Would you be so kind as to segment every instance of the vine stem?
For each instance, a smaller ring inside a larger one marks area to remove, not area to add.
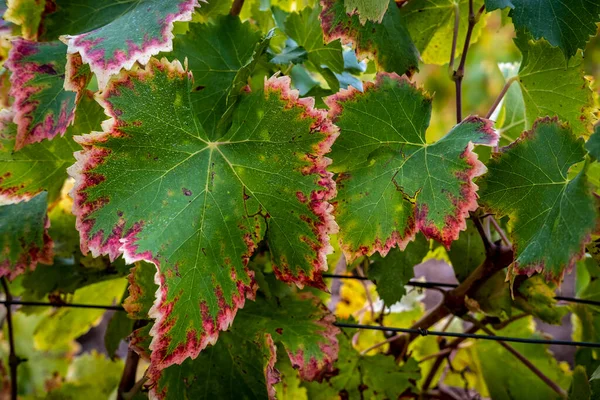
[[[460,11],[459,4],[455,2],[454,7],[454,17],[455,15],[454,25],[453,38],[450,58],[449,63],[449,71],[452,76],[453,73],[455,56],[456,54],[456,49],[458,37],[460,18]]]
[[[499,340],[496,342],[503,347],[514,356],[537,376],[549,387],[554,391],[565,399],[567,398],[567,393],[553,381],[549,378],[523,355],[508,343]],[[491,336],[495,336],[495,333],[490,329],[475,319],[467,315],[462,318],[472,323],[487,334]]]
[[[126,393],[130,392],[136,385],[136,375],[140,357],[133,349],[129,348],[128,351],[124,369],[121,378],[118,389],[117,400],[127,400]],[[147,325],[148,321],[146,320],[136,320],[133,327],[134,331]]]
[[[500,226],[496,219],[492,216],[490,216],[489,219],[497,232],[500,236],[503,242],[508,246],[512,246],[511,242],[504,231]]]
[[[4,277],[0,280],[5,294],[6,300],[5,304],[6,310],[6,316],[9,338],[9,363],[11,379],[11,400],[17,400],[17,393],[18,389],[17,378],[17,369],[22,360],[16,355],[14,338],[14,334],[11,308],[13,299],[6,280]]]
[[[473,30],[481,15],[485,9],[485,5],[482,5],[477,14],[475,14],[473,6],[473,0],[469,0],[469,14],[467,31],[460,62],[458,69],[454,72],[452,77],[455,83],[456,91],[456,109],[457,123],[462,122],[462,81],[464,76],[466,60],[470,43]]]
[[[506,94],[512,83],[518,80],[518,76],[514,76],[507,80],[507,81],[486,115],[486,119],[490,119],[496,109]]]
[[[239,16],[240,13],[244,4],[244,0],[234,0],[234,1],[230,10],[230,15],[235,16]]]

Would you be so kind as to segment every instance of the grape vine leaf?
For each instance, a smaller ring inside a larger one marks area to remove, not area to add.
[[[14,122],[18,126],[14,149],[18,150],[29,144],[39,142],[45,139],[51,140],[58,135],[63,135],[74,120],[78,94],[64,89],[66,66],[66,46],[60,42],[35,42],[20,38],[16,38],[12,43],[12,47],[5,65],[12,73],[10,80],[12,85],[9,93],[15,100],[12,108],[14,112]]]
[[[568,126],[561,124],[557,119],[545,118],[537,121],[531,130],[524,133],[513,145],[506,147],[488,163],[489,172],[479,180],[481,203],[489,210],[500,216],[508,215],[511,236],[515,253],[515,259],[512,268],[518,273],[531,275],[534,271],[545,272],[547,277],[556,280],[561,278],[566,268],[570,269],[583,254],[597,217],[595,203],[584,169],[573,179],[567,179],[567,171],[573,164],[583,161],[585,154],[582,140],[577,140]]]
[[[320,17],[326,43],[340,38],[342,44],[351,44],[355,47],[359,57],[372,57],[379,68],[386,71],[410,75],[418,69],[419,54],[406,27],[394,0],[390,0],[388,9],[380,24],[368,21],[362,26],[358,15],[347,15],[343,0],[322,0],[323,8]]]
[[[344,0],[344,4],[346,9],[346,13],[350,15],[358,14],[360,22],[364,25],[368,19],[369,20],[380,24],[388,8],[389,4],[389,0]]]
[[[366,83],[364,93],[351,88],[326,99],[332,120],[340,127],[341,134],[332,148],[333,171],[337,173],[338,196],[336,200],[335,216],[340,228],[340,238],[344,252],[349,260],[361,255],[370,255],[377,251],[384,256],[396,244],[403,250],[419,230],[428,238],[434,238],[448,247],[466,227],[464,218],[477,207],[477,187],[471,179],[485,172],[485,167],[472,150],[474,145],[494,146],[497,142],[497,136],[491,128],[491,122],[477,117],[469,117],[436,143],[426,144],[425,135],[431,113],[431,97],[402,77],[395,74],[379,73],[376,83]]]
[[[226,15],[217,18],[214,23],[199,24],[195,23],[190,24],[190,31],[185,35],[175,36],[173,58],[181,60],[188,59],[188,66],[194,77],[194,86],[191,97],[198,118],[203,127],[209,134],[213,133],[221,117],[225,112],[228,106],[228,94],[237,78],[238,71],[254,61],[255,46],[260,40],[260,33],[253,29],[249,22],[242,23],[238,17]]]
[[[486,257],[485,248],[481,237],[471,219],[467,220],[467,229],[459,234],[458,239],[453,242],[450,249],[447,253],[453,268],[456,277],[459,282],[463,282],[478,266],[482,264]]]
[[[420,264],[429,250],[429,243],[422,235],[418,235],[414,242],[410,243],[403,251],[397,248],[392,249],[385,257],[376,254],[371,258],[372,262],[369,267],[368,274],[369,278],[375,282],[379,296],[388,307],[400,301],[406,293],[405,286],[414,276],[414,266]]]
[[[526,0],[511,0],[514,6],[509,14],[519,35],[524,29],[536,39],[545,38],[553,47],[559,47],[567,59],[575,55],[578,49],[583,49],[590,37],[596,34],[597,28],[596,23],[600,21],[600,2],[581,0],[538,0],[534,1]]]
[[[152,56],[162,52],[170,52],[173,47],[172,41],[174,36],[172,32],[174,23],[178,21],[190,21],[195,8],[199,7],[198,0],[179,0],[166,2],[161,0],[145,0],[131,4],[120,14],[114,15],[115,8],[109,7],[107,12],[111,13],[114,19],[107,20],[106,24],[93,30],[78,34],[61,36],[61,40],[68,46],[67,50],[69,54],[79,53],[83,62],[89,64],[91,71],[96,75],[99,88],[105,88],[110,77],[118,73],[122,68],[129,69],[137,62],[145,65]]]
[[[109,357],[114,358],[116,352],[119,348],[121,342],[131,334],[135,327],[135,321],[129,318],[127,314],[122,312],[116,312],[110,318],[104,336],[104,346]]]
[[[26,271],[35,269],[38,263],[52,264],[52,241],[48,233],[49,221],[47,215],[47,193],[43,192],[28,201],[23,201],[19,203],[0,206],[0,277],[7,277],[11,280]]]
[[[422,58],[425,63],[443,65],[448,63],[450,59],[455,21],[456,8],[459,13],[459,27],[457,39],[457,43],[463,43],[466,37],[469,12],[469,0],[450,1],[444,0],[412,0],[400,8],[400,13],[406,23],[407,28]],[[476,42],[482,29],[485,25],[484,21],[479,21],[472,30],[471,43]],[[473,1],[475,10],[479,9],[483,3],[483,0]],[[462,53],[462,46],[457,46],[455,56],[459,58]]]
[[[586,371],[584,366],[577,365],[573,371],[573,378],[571,384],[569,388],[568,396],[568,400],[592,400],[592,391],[587,376]]]
[[[600,161],[600,124],[597,124],[594,129],[594,133],[590,136],[585,145],[586,149],[591,156],[596,160]]]
[[[340,330],[332,325],[334,318],[323,306],[315,307],[316,299],[310,297],[306,299],[290,297],[279,299],[280,304],[259,299],[255,302],[248,303],[239,314],[238,319],[230,332],[222,334],[215,346],[205,349],[196,360],[187,359],[183,364],[171,366],[162,372],[154,392],[157,399],[170,398],[206,398],[203,394],[210,393],[210,398],[274,398],[275,393],[273,385],[279,381],[279,373],[275,367],[279,345],[285,350],[293,366],[304,380],[313,380],[330,371],[337,357],[338,347],[336,335]]]
[[[105,310],[101,309],[69,308],[61,308],[55,312],[47,315],[39,324],[33,336],[36,347],[42,350],[49,350],[61,344],[66,344],[84,334],[91,328],[98,325]],[[72,303],[99,305],[112,305],[120,300],[126,286],[126,279],[120,278],[97,283],[77,290],[76,290],[72,298]]]
[[[564,316],[569,312],[568,308],[564,306],[559,306],[555,298],[556,286],[551,282],[546,282],[541,275],[537,274],[525,279],[516,281],[514,290],[515,294],[514,298],[516,307],[524,311],[549,324],[560,325]]]
[[[522,37],[515,40],[517,47],[521,50],[523,57],[518,75],[519,86],[523,97],[525,120],[524,130],[529,130],[537,118],[548,116],[557,116],[562,120],[570,124],[574,132],[578,135],[589,132],[592,128],[591,119],[593,104],[592,90],[589,81],[584,77],[583,62],[583,57],[581,53],[577,54],[566,63],[562,54],[557,48],[552,48],[546,40],[534,41]]]
[[[153,330],[152,361],[155,371],[198,355],[201,350],[217,339],[219,330],[227,329],[247,297],[253,297],[256,287],[252,273],[246,266],[249,256],[267,231],[275,275],[285,281],[325,288],[320,272],[326,269],[326,254],[332,250],[327,235],[337,229],[328,200],[335,196],[335,185],[326,169],[330,161],[324,157],[337,135],[337,130],[326,117],[326,112],[313,109],[313,99],[299,99],[297,92],[290,89],[288,77],[266,79],[263,90],[243,94],[233,115],[231,128],[224,136],[211,140],[194,115],[190,97],[192,78],[178,63],[151,59],[145,69],[121,73],[105,90],[100,100],[111,120],[103,125],[105,131],[76,138],[85,150],[76,153],[77,163],[68,170],[77,181],[72,195],[83,251],[115,257],[122,253],[128,263],[144,259],[153,263],[161,270],[155,278],[161,287],[150,316],[157,319]]]
[[[320,383],[313,382],[305,384],[309,399],[321,399],[344,398],[353,400],[364,399],[397,399],[408,390],[416,389],[416,383],[421,377],[419,365],[415,359],[409,358],[402,365],[398,365],[392,357],[379,354],[371,356],[359,354],[352,345],[351,338],[356,330],[345,329],[338,336],[340,347],[339,358],[335,365],[337,374]]]
[[[319,16],[322,8],[317,7],[313,8],[307,7],[298,12],[293,12],[289,14],[281,27],[285,34],[308,52],[308,59],[318,70],[323,64],[336,73],[342,73],[344,69],[344,63],[341,42],[338,40],[328,40],[327,44],[324,43],[323,31],[320,28]]]
[[[6,3],[7,6],[6,10],[1,17],[5,20],[21,26],[21,35],[27,39],[35,41],[38,35],[38,30],[43,12],[46,5],[46,2],[42,0],[8,0]]]
[[[480,340],[474,344],[489,393],[490,398],[497,400],[524,400],[537,399],[560,400],[562,396],[553,391],[548,385],[541,380],[526,366],[519,360],[494,341]],[[561,387],[566,390],[571,382],[571,376],[565,372],[566,366],[561,366],[548,350],[547,346],[543,345],[532,346],[520,343],[511,343],[512,346],[551,380]],[[539,334],[534,333],[534,321],[532,317],[526,317],[513,322],[502,330],[497,330],[495,334],[510,337],[519,337],[539,339]]]
[[[8,110],[0,111],[0,172],[0,203],[12,203],[31,198],[43,190],[48,191],[48,199],[51,204],[59,197],[62,185],[67,177],[66,168],[74,162],[73,152],[77,150],[77,145],[73,141],[73,134],[88,132],[99,128],[104,116],[102,108],[96,103],[89,92],[82,96],[73,125],[69,127],[63,137],[57,137],[50,141],[46,140],[38,143],[29,144],[17,151],[15,150],[17,133],[16,125],[12,123],[13,113]]]
[[[123,306],[127,312],[128,316],[133,319],[148,319],[148,312],[153,304],[155,299],[156,291],[158,288],[154,281],[154,276],[156,273],[156,267],[152,264],[143,262],[139,262],[132,268],[128,277],[129,285],[128,287],[129,295],[124,301]]]

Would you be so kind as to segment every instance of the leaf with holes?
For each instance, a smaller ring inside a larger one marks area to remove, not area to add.
[[[344,4],[346,8],[346,13],[351,14],[355,13],[359,15],[359,19],[362,24],[365,24],[367,20],[379,23],[381,23],[384,15],[389,7],[389,0],[344,0]]]
[[[472,150],[475,145],[494,146],[498,138],[491,128],[490,121],[476,117],[467,118],[436,143],[426,144],[425,135],[431,113],[431,97],[405,79],[393,74],[379,73],[376,83],[366,83],[364,93],[351,88],[325,100],[330,108],[330,116],[342,132],[332,149],[333,169],[337,174],[338,194],[335,213],[340,229],[339,237],[346,255],[350,260],[360,255],[371,255],[378,250],[384,257],[389,250],[397,245],[403,250],[420,229],[426,237],[438,240],[448,247],[466,227],[464,218],[477,207],[477,187],[471,180],[484,172],[485,168]]]
[[[58,41],[54,42],[40,43],[18,38],[13,41],[6,66],[12,73],[10,94],[15,100],[13,105],[14,117],[14,122],[17,126],[17,133],[14,149],[18,150],[29,144],[39,142],[46,139],[50,140],[59,135],[63,135],[74,120],[76,104],[78,100],[78,94],[64,89],[67,58],[66,57],[66,46]],[[71,62],[77,61],[72,57]],[[85,75],[82,80],[87,81]]]
[[[52,262],[52,241],[47,232],[49,225],[47,215],[47,193],[43,192],[30,200],[14,204],[0,206],[0,277],[8,276],[11,280],[28,270],[34,270],[38,262],[48,264]]]
[[[570,269],[584,253],[584,246],[589,241],[597,216],[594,198],[587,180],[585,167],[574,179],[567,179],[568,168],[584,160],[585,153],[582,140],[577,140],[570,129],[555,119],[546,118],[536,122],[531,130],[524,133],[513,145],[503,148],[501,153],[488,163],[489,173],[479,181],[481,201],[486,208],[500,216],[509,215],[510,233],[515,253],[515,260],[512,266],[517,273],[530,274],[536,271],[545,273],[548,278],[560,280],[565,270]]]
[[[246,268],[248,258],[265,235],[271,250],[274,273],[284,281],[324,288],[321,272],[326,269],[326,255],[331,249],[327,235],[336,229],[328,200],[335,195],[335,186],[325,169],[329,162],[324,156],[338,132],[323,112],[314,109],[312,99],[298,99],[298,93],[289,89],[289,77],[266,80],[263,90],[243,94],[233,115],[230,129],[222,137],[210,138],[194,115],[190,97],[192,78],[179,64],[152,59],[145,69],[122,74],[107,87],[100,100],[111,120],[103,124],[105,131],[77,138],[84,150],[76,154],[78,162],[69,170],[76,180],[73,196],[83,250],[115,257],[122,253],[127,261],[147,260],[156,264],[160,271],[155,278],[161,286],[150,316],[157,319],[153,329],[152,358],[153,371],[198,355],[201,350],[217,339],[219,330],[227,329],[247,297],[253,297],[256,287],[252,272]]]
[[[66,168],[74,162],[73,152],[77,150],[77,144],[73,142],[73,134],[86,133],[99,128],[104,115],[101,107],[87,94],[82,96],[78,109],[74,124],[68,128],[66,134],[62,137],[57,137],[50,141],[46,140],[39,143],[29,144],[17,151],[15,150],[17,133],[16,125],[12,123],[13,113],[8,110],[0,111],[0,142],[0,204],[12,203],[29,199],[44,189],[48,192],[49,202],[53,202],[58,198],[62,186],[67,176]]]
[[[151,57],[161,52],[168,52],[172,50],[173,30],[174,23],[178,21],[190,21],[195,8],[199,6],[198,0],[179,0],[173,1],[151,0],[144,0],[133,3],[115,4],[120,2],[111,2],[108,7],[98,7],[97,2],[93,2],[93,8],[99,11],[93,17],[106,22],[90,32],[88,24],[84,33],[69,32],[60,38],[67,44],[69,54],[79,53],[83,62],[89,65],[91,70],[97,77],[99,87],[104,89],[111,75],[117,74],[122,68],[131,69],[136,62],[146,64]]]
[[[343,44],[352,44],[360,57],[372,57],[380,68],[386,71],[410,75],[418,69],[418,52],[413,42],[396,5],[393,0],[389,0],[389,7],[380,24],[368,21],[362,26],[358,15],[347,15],[343,0],[322,0],[323,8],[320,17],[325,39],[328,43],[340,38]]]

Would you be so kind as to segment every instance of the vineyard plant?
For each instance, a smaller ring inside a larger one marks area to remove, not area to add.
[[[0,399],[115,400],[168,399],[225,399],[350,400],[397,399],[600,400],[600,84],[600,0],[75,0],[0,0]]]

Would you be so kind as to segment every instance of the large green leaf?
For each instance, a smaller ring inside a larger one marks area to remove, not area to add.
[[[597,28],[596,23],[600,22],[600,2],[584,0],[511,0],[513,7],[509,15],[511,16],[516,29],[520,30],[524,29],[536,39],[545,38],[552,46],[560,48],[567,59],[576,54],[578,49],[583,49],[590,37],[596,34]]]
[[[491,211],[500,216],[506,215],[510,216],[510,233],[515,251],[514,269],[519,273],[545,272],[549,278],[559,279],[566,268],[570,268],[584,254],[584,245],[589,239],[597,217],[595,202],[588,183],[585,168],[573,179],[568,179],[567,172],[573,164],[581,162],[586,154],[582,140],[577,140],[570,129],[556,120],[547,118],[536,122],[531,131],[525,132],[518,141],[505,149],[488,163],[489,173],[477,182],[481,187],[481,202]]]
[[[332,149],[333,169],[337,174],[338,195],[335,215],[341,231],[339,235],[343,249],[350,260],[359,255],[371,255],[377,250],[383,255],[398,244],[402,250],[420,229],[426,237],[437,239],[448,247],[466,227],[464,218],[477,207],[477,193],[472,178],[484,172],[485,168],[472,151],[474,145],[494,145],[498,141],[489,121],[476,117],[469,117],[436,143],[426,144],[425,135],[431,113],[431,97],[415,87],[408,80],[393,74],[379,74],[376,83],[365,84],[365,92],[349,89],[325,100],[331,108],[330,115],[342,131]]]
[[[198,118],[203,127],[211,135],[215,129],[221,117],[225,112],[227,108],[228,93],[232,86],[240,69],[252,62],[255,44],[260,40],[260,33],[253,29],[249,23],[241,23],[239,18],[227,15],[218,18],[214,24],[190,24],[190,31],[185,35],[177,36],[174,40],[174,46],[173,57],[180,60],[188,59],[188,66],[194,77],[194,85],[192,99]]]
[[[105,87],[111,75],[117,74],[122,68],[129,69],[137,62],[146,64],[150,57],[159,53],[171,51],[173,47],[173,23],[179,21],[190,21],[195,8],[199,6],[198,0],[179,0],[167,1],[159,0],[121,1],[111,0],[109,4],[100,6],[97,1],[87,0],[82,5],[79,1],[75,9],[68,9],[69,4],[59,7],[60,13],[54,16],[54,23],[60,23],[59,15],[71,21],[73,31],[67,31],[61,38],[67,45],[69,54],[79,53],[83,62],[89,65],[92,72],[96,74],[100,89]],[[81,25],[81,21],[94,19],[91,25],[99,27],[92,30],[90,25]],[[79,33],[82,29],[86,33]]]
[[[66,66],[66,46],[58,41],[52,42],[40,43],[18,38],[12,41],[12,48],[5,65],[11,72],[11,87],[10,94],[15,100],[13,105],[14,121],[17,125],[17,134],[14,149],[18,150],[28,144],[39,142],[45,139],[52,139],[56,136],[63,135],[74,120],[77,97],[76,93],[64,89]]]
[[[267,299],[259,297],[256,302],[250,302],[240,311],[232,330],[222,334],[216,344],[204,350],[197,359],[184,361],[181,365],[173,365],[162,371],[157,384],[153,391],[157,398],[190,399],[235,398],[258,399],[272,398],[275,393],[273,386],[279,379],[279,374],[275,367],[276,358],[283,356],[277,350],[286,352],[292,364],[302,379],[313,380],[331,372],[333,364],[337,358],[338,346],[336,335],[340,330],[332,325],[334,318],[313,296],[304,297],[291,294],[286,296]]]
[[[509,95],[505,100],[507,115],[513,115],[502,124],[505,138],[514,140],[518,135],[518,128],[522,130],[530,130],[537,118],[548,116],[556,116],[563,121],[570,124],[574,132],[578,135],[589,132],[591,126],[593,103],[592,92],[589,81],[584,77],[583,62],[583,55],[577,54],[567,62],[559,49],[551,47],[546,40],[535,41],[520,38],[515,41],[523,54],[523,58],[518,74],[517,83],[513,83]]]
[[[413,42],[396,5],[394,0],[389,0],[389,7],[380,24],[367,21],[363,26],[358,15],[347,15],[343,0],[322,0],[323,9],[320,16],[325,39],[328,43],[339,38],[343,44],[352,44],[356,49],[359,56],[364,57],[369,56],[373,58],[380,69],[391,72],[395,72],[401,75],[405,73],[410,75],[418,69],[418,52]]]
[[[191,74],[184,71],[178,62],[171,63],[152,59],[145,69],[122,74],[103,93],[101,100],[106,112],[112,117],[112,124],[104,124],[105,132],[77,138],[85,149],[75,155],[79,162],[69,170],[75,178],[75,212],[84,250],[91,250],[93,254],[109,254],[112,259],[123,252],[128,262],[146,260],[158,265],[161,288],[151,314],[157,320],[153,329],[152,360],[155,371],[197,355],[206,345],[215,341],[219,331],[228,328],[237,310],[256,289],[253,274],[245,265],[258,242],[266,238],[270,247],[275,272],[281,280],[325,288],[320,272],[326,269],[326,255],[330,250],[328,234],[337,228],[330,214],[332,206],[327,202],[335,193],[335,186],[325,169],[329,162],[324,156],[337,134],[323,111],[313,110],[311,99],[298,99],[298,93],[289,89],[289,78],[273,78],[265,82],[264,90],[243,94],[233,115],[231,128],[221,137],[211,141],[193,113],[189,94],[192,84]]]
[[[473,1],[476,11],[483,4],[483,0],[460,0],[456,1],[440,0],[412,0],[399,10],[404,19],[409,32],[422,58],[425,63],[443,65],[449,62],[451,52],[455,21],[455,13],[459,11],[459,26],[455,56],[459,58],[462,53],[462,44],[465,40],[468,25],[469,9],[469,1]],[[473,28],[471,43],[475,42],[485,24],[480,22]]]
[[[11,280],[28,270],[34,270],[38,262],[48,264],[52,262],[52,241],[48,233],[47,202],[47,193],[43,192],[30,200],[14,204],[0,206],[0,277],[8,276]]]
[[[49,201],[54,202],[58,196],[67,176],[66,168],[75,161],[73,153],[78,147],[73,141],[73,135],[87,133],[100,128],[100,123],[105,117],[101,107],[95,102],[90,94],[84,94],[79,104],[74,124],[67,129],[67,133],[62,137],[56,137],[52,140],[43,140],[42,142],[29,144],[16,152],[16,125],[9,121],[0,132],[0,203],[9,203],[29,199],[43,190],[47,190]],[[0,114],[0,119],[11,120],[12,113],[3,110]]]

